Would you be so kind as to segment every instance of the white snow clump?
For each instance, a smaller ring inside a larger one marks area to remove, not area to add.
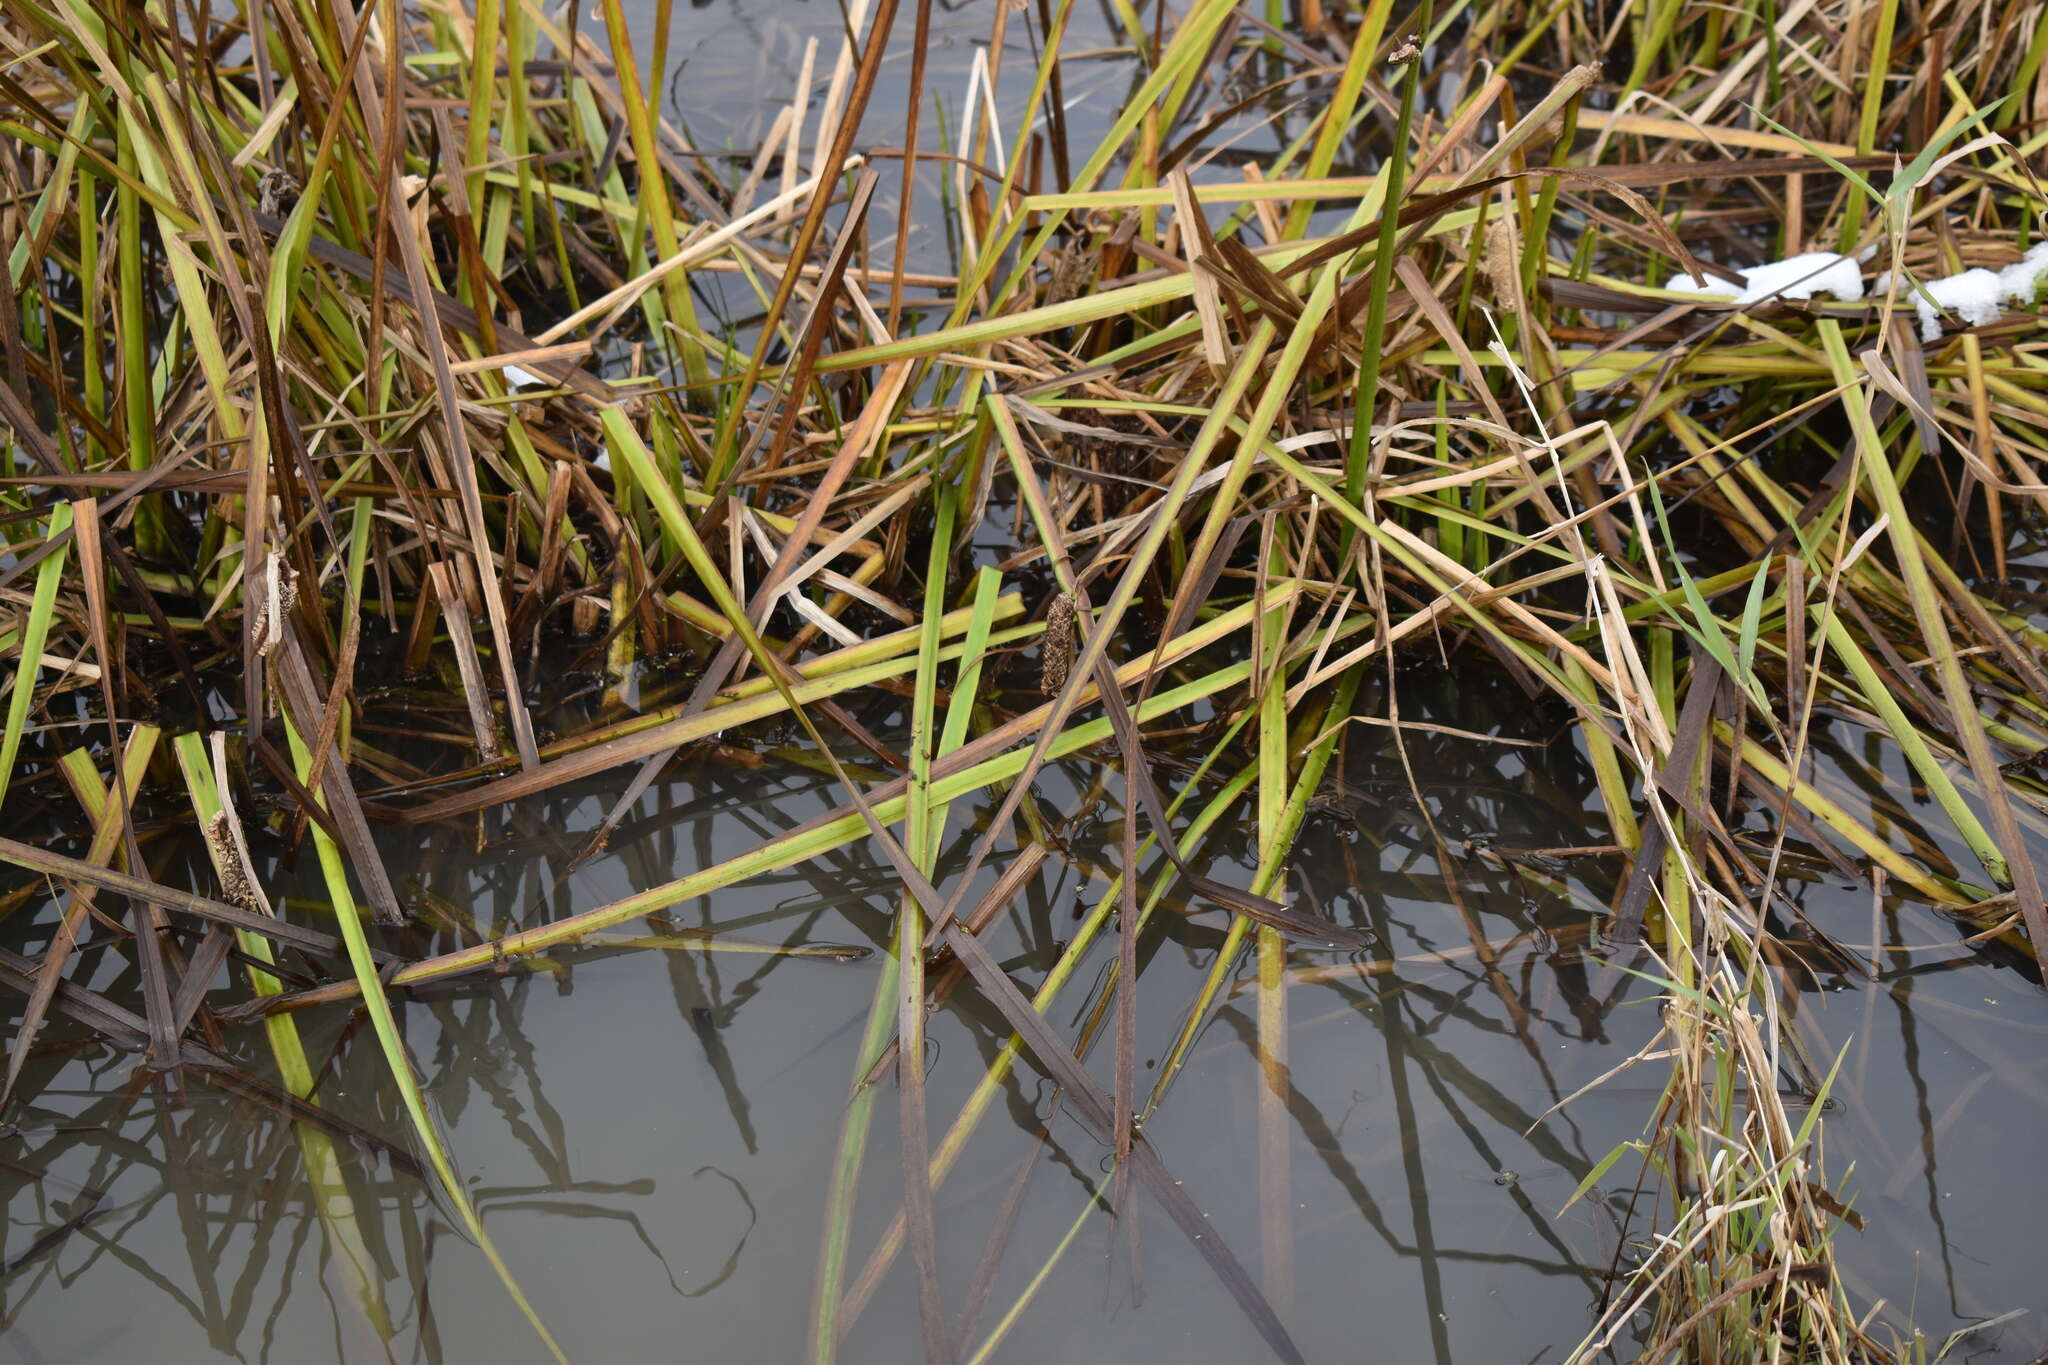
[[[1983,326],[1998,321],[2007,302],[2031,304],[2048,273],[2048,240],[2029,249],[2019,261],[1998,271],[1978,267],[1950,276],[1920,282],[1918,290],[1902,280],[1899,285],[1901,301],[1911,300],[1917,310],[1923,339],[1932,342],[1942,335],[1941,313],[1953,313],[1968,326]],[[1844,302],[1865,298],[1857,259],[1829,252],[1812,252],[1738,271],[1742,285],[1709,277],[1703,286],[1681,271],[1666,283],[1666,291],[1729,299],[1740,306],[1775,298],[1807,300],[1825,292]],[[1882,298],[1893,286],[1889,271],[1872,281],[1870,296]]]
[[[1902,281],[1898,285],[1901,301],[1913,302],[1919,317],[1922,340],[1937,341],[1942,333],[1940,312],[1953,312],[1968,326],[1983,326],[2000,320],[2005,302],[2032,303],[2041,277],[2048,272],[2048,241],[2030,248],[2021,260],[1996,272],[1983,268],[1973,268],[1951,276],[1922,281],[1919,290]],[[1872,296],[1884,296],[1893,284],[1889,271],[1873,281]]]
[[[1730,298],[1741,306],[1773,298],[1807,300],[1824,291],[1843,301],[1856,301],[1864,297],[1859,265],[1855,258],[1828,252],[1812,252],[1738,271],[1744,282],[1742,287],[1710,276],[1703,287],[1684,271],[1672,277],[1665,287],[1669,291]]]

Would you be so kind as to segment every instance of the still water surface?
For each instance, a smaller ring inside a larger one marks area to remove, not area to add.
[[[1600,844],[1586,766],[1508,687],[1415,677],[1403,683],[1403,715],[1523,742],[1507,745],[1412,731],[1406,740],[1435,832],[1419,817],[1399,756],[1380,730],[1362,739],[1300,843],[1290,898],[1375,937],[1367,954],[1293,949],[1289,1052],[1285,1318],[1311,1360],[1556,1361],[1579,1340],[1599,1300],[1635,1175],[1630,1161],[1560,1218],[1556,1212],[1602,1154],[1640,1132],[1663,1073],[1647,1066],[1548,1114],[1554,1104],[1628,1057],[1655,1029],[1648,987],[1588,954],[1588,910],[1612,894],[1610,860],[1534,852]],[[783,1361],[803,1352],[833,1150],[879,955],[798,956],[592,946],[559,954],[540,970],[477,975],[421,991],[400,1011],[406,1036],[474,1198],[535,1306],[578,1361]],[[52,1042],[30,1067],[31,1104],[0,1168],[8,1216],[0,1360],[525,1360],[539,1351],[487,1266],[398,1154],[338,1147],[370,1270],[357,1275],[321,1222],[301,1142],[269,1111],[194,1082],[176,1097],[121,1056]],[[1825,1133],[1869,1231],[1842,1237],[1854,1288],[1911,1314],[1931,1336],[2041,1300],[2032,1244],[2043,1189],[2012,1146],[2044,1113],[2044,1007],[2035,988],[1958,947],[1952,924],[1907,904],[1876,906],[1881,972],[1818,973],[1791,999],[1811,1056],[1848,1052]],[[470,916],[486,931],[577,911],[729,857],[835,804],[829,783],[772,756],[758,769],[704,762],[675,769],[598,858],[557,886],[555,870],[602,814],[608,789],[594,785],[532,803],[525,820],[414,831],[379,830],[387,860],[417,910]],[[1267,1358],[1256,1333],[1157,1206],[1143,1207],[1137,1270],[1105,1217],[1090,1219],[1039,1289],[997,1356],[1016,1361],[1247,1361]],[[950,1305],[964,1304],[1022,1171],[1023,1195],[968,1341],[981,1343],[1051,1256],[1106,1171],[1106,1151],[1066,1119],[1038,1140],[1051,1086],[1021,1068],[937,1199],[939,1262]],[[1261,1275],[1257,1057],[1251,996],[1230,997],[1146,1131],[1222,1237]],[[676,907],[673,928],[719,926],[756,944],[882,948],[896,888],[885,868],[853,851]],[[1042,866],[995,953],[1029,990],[1102,885],[1101,849],[1082,843]],[[299,1015],[327,1105],[375,1134],[406,1132],[369,1034],[331,1008]],[[1157,1061],[1221,939],[1221,914],[1180,916],[1142,965],[1140,1058]],[[965,990],[932,1016],[929,1104],[942,1132],[1004,1032]],[[914,1289],[899,1265],[845,1338],[845,1360],[892,1363],[920,1356]],[[1847,944],[1872,943],[1869,893],[1794,857],[1792,894],[1815,923]],[[852,1251],[856,1271],[900,1204],[894,1106],[879,1104]],[[2025,1317],[1968,1340],[1951,1359],[2032,1360],[2044,1325]],[[1209,875],[1244,886],[1253,853],[1228,823],[1203,853]],[[319,922],[318,877],[307,858],[272,872],[296,916]],[[1081,799],[1079,766],[1042,783],[1048,810]],[[197,848],[166,850],[159,877],[199,876]],[[134,985],[108,957],[91,983],[119,995]],[[229,1035],[252,1069],[268,1069],[258,1034]],[[1107,944],[1076,979],[1092,985],[1115,952]]]

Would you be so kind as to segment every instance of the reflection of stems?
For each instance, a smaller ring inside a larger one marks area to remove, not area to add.
[[[1344,727],[1320,723],[1305,733],[1319,736],[1307,751],[1292,787],[1285,785],[1287,745],[1284,705],[1285,673],[1276,667],[1269,676],[1260,711],[1262,745],[1259,765],[1234,777],[1193,822],[1181,841],[1184,852],[1197,849],[1210,823],[1237,801],[1255,776],[1262,780],[1260,863],[1251,885],[1251,895],[1269,896],[1286,869],[1287,857]],[[1200,994],[1164,1060],[1141,1119],[1148,1120],[1181,1068],[1204,1019],[1221,991],[1252,927],[1249,917],[1238,913],[1233,920]],[[980,1362],[1002,1341],[1072,1241],[1098,1199],[1093,1201],[998,1323],[973,1359]],[[1349,714],[1359,678],[1356,667],[1343,674],[1320,721]],[[1170,819],[1209,766],[1226,750],[1237,732],[1234,724],[1166,811]],[[1169,868],[1156,880],[1139,921],[1140,930],[1177,871]],[[1121,884],[1113,881],[1099,905],[1100,916],[1116,903]],[[1292,1085],[1281,1068],[1280,1124],[1287,1122],[1285,1098]],[[1055,974],[1033,1003],[1041,1008],[1051,1003],[1047,993],[1062,980]],[[1277,1287],[1275,1264],[1268,1236],[1267,1284]],[[1267,715],[1265,695],[1276,699],[1277,722]],[[1274,726],[1279,730],[1278,744],[1266,743]],[[1085,946],[1078,934],[1069,954]],[[1253,712],[1241,714],[1239,724]]]
[[[758,1211],[743,1185],[728,1173],[714,1166],[706,1165],[693,1172],[692,1179],[700,1178],[707,1172],[716,1175],[731,1185],[748,1211],[749,1221],[717,1275],[700,1288],[693,1290],[677,1290],[684,1298],[702,1297],[720,1286],[733,1274],[747,1241],[758,1221]]]
[[[1025,1046],[1013,1032],[1006,1037],[933,1154],[930,1177],[935,1188],[944,1181],[984,1115],[997,1098]],[[1114,873],[1092,912],[1075,930],[1061,956],[1031,999],[1032,1008],[1046,1014],[1064,990],[1121,902],[1122,872]],[[1252,782],[1255,770],[1247,768],[1227,781],[1202,811],[1195,816],[1180,841],[1184,857],[1198,851],[1211,826],[1238,803]],[[904,1225],[900,1216],[883,1235],[860,1277],[847,1296],[847,1314],[858,1315],[902,1245]],[[1177,813],[1211,767],[1226,753],[1242,728],[1242,719],[1229,726],[1187,784],[1168,806],[1169,817]],[[1141,932],[1178,877],[1177,870],[1169,868],[1156,876],[1140,909],[1138,928]],[[1158,840],[1155,832],[1139,843],[1139,862],[1152,851]],[[1115,988],[1116,969],[1113,963],[1103,991]],[[1100,1013],[1101,1002],[1090,1014]]]
[[[827,1197],[826,1231],[821,1243],[809,1360],[828,1361],[834,1356],[838,1329],[838,1314],[853,1207],[876,1096],[875,1086],[862,1083],[882,1054],[894,1016],[899,962],[893,947],[879,974],[874,996],[853,1071],[854,1092],[843,1119]]]
[[[293,1128],[316,1212],[341,1271],[348,1292],[383,1347],[387,1359],[393,1330],[375,1262],[369,1248],[330,1135],[309,1124],[295,1121]],[[224,787],[217,784],[198,733],[178,735],[173,743],[195,813],[205,828],[222,830],[224,836],[206,841],[221,886],[242,888],[258,909],[274,914],[249,865],[244,834]],[[272,1014],[263,1023],[283,1084],[296,1099],[311,1099],[314,1076],[294,1019],[289,1014]],[[269,940],[248,930],[236,933],[243,954],[264,963],[275,963]],[[260,995],[276,995],[285,989],[277,977],[252,966],[247,970],[253,991]]]
[[[969,1358],[967,1365],[983,1365],[1004,1340],[1007,1334],[1027,1308],[1093,1213],[1101,1204],[1099,1195],[1092,1195],[1044,1263],[1024,1288],[1013,1305],[995,1325],[979,1351]]]
[[[1292,1222],[1289,1095],[1290,1085],[1287,1049],[1287,990],[1283,978],[1286,962],[1285,943],[1279,930],[1262,924],[1257,931],[1256,951],[1259,992],[1257,1017],[1259,1066],[1258,1164],[1261,1217],[1262,1286],[1277,1312],[1284,1316],[1292,1309]]]
[[[425,1102],[376,968],[339,849],[321,824],[311,826],[316,851],[366,1009],[405,1108],[442,1192],[513,1300],[555,1360],[567,1365],[567,1359],[537,1314],[490,1239],[425,1108]],[[287,721],[286,732],[301,780],[307,780],[312,758],[298,729]],[[297,642],[287,639],[286,648],[297,648]]]
[[[1435,1358],[1446,1365],[1451,1360],[1440,1267],[1434,1236],[1416,1112],[1406,1070],[1409,1047],[1401,1002],[1397,997],[1403,983],[1390,974],[1379,979],[1381,1034],[1388,1056],[1389,1087],[1396,1107],[1406,1182],[1410,1196],[1412,1233],[1417,1261],[1423,1280],[1426,1306]],[[1383,916],[1375,928],[1375,952],[1386,956],[1392,950]]]
[[[1285,982],[1286,945],[1278,928],[1261,923],[1256,934],[1258,1059],[1262,1082],[1258,1088],[1258,1169],[1263,1287],[1276,1312],[1285,1317],[1293,1307],[1293,1235],[1289,1097],[1292,1088],[1288,1062],[1288,993]],[[1257,822],[1261,872],[1283,861],[1293,831],[1286,826],[1289,766],[1286,690],[1278,662],[1288,634],[1285,608],[1264,615],[1262,637],[1265,648],[1260,671],[1266,682],[1258,702],[1258,781]],[[1269,570],[1281,569],[1277,545],[1269,554]]]
[[[812,1361],[828,1361],[834,1356],[843,1313],[848,1322],[858,1313],[858,1301],[849,1310],[842,1296],[854,1193],[873,1110],[875,1087],[867,1081],[888,1044],[890,1016],[900,1012],[910,1021],[907,983],[899,983],[905,958],[915,956],[922,935],[914,902],[906,893],[897,929],[920,928],[916,937],[902,931],[880,976],[854,1074],[855,1092],[843,1124],[835,1163],[813,1315]],[[932,789],[933,763],[965,744],[987,645],[1000,600],[1000,575],[986,568],[978,576],[955,684],[935,745],[931,737],[942,612],[929,600],[919,643],[916,732],[913,741],[913,775],[904,797],[910,855],[927,873],[935,864],[951,799]],[[943,499],[932,554],[932,579],[942,579],[957,505],[950,497]],[[924,1065],[921,1030],[905,1032],[900,1060],[911,1066]],[[906,1178],[933,1159],[919,1142],[920,1158],[906,1167]],[[905,1222],[900,1218],[890,1231],[899,1238]],[[922,1010],[922,986],[916,997]]]
[[[1324,725],[1319,737],[1303,760],[1298,777],[1277,822],[1273,841],[1262,841],[1260,865],[1249,890],[1253,896],[1269,896],[1286,868],[1286,859],[1344,727]],[[1148,1120],[1185,1061],[1206,1016],[1221,992],[1252,925],[1248,916],[1239,913],[1234,917],[1204,985],[1166,1057],[1160,1062],[1159,1075],[1143,1113]],[[1348,716],[1360,675],[1355,667],[1341,678],[1322,717]],[[1283,679],[1276,677],[1272,685],[1284,688]]]
[[[330,1136],[303,1122],[293,1125],[319,1220],[340,1266],[347,1289],[389,1356],[388,1347],[393,1331],[374,1260],[363,1236],[360,1222]]]

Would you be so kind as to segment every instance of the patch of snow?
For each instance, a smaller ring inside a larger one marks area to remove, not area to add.
[[[515,364],[505,366],[504,375],[508,387],[515,390],[531,387],[551,386],[552,381],[543,376]]]
[[[1775,298],[1807,300],[1824,291],[1843,301],[1859,301],[1864,295],[1857,259],[1830,252],[1811,252],[1735,272],[1743,278],[1742,286],[1710,277],[1702,287],[1683,271],[1665,285],[1670,291],[1731,298],[1740,306]]]
[[[2020,261],[2006,267],[1999,274],[2001,290],[2006,298],[2023,303],[2033,303],[2039,281],[2044,274],[2048,274],[2048,242],[2043,242],[2029,249]]]
[[[1670,278],[1664,287],[1667,291],[1714,297],[1735,298],[1741,294],[1742,287],[1710,275],[1705,277],[1705,284],[1697,283],[1690,274],[1682,272]]]
[[[1999,321],[2005,303],[2032,304],[2048,277],[2048,240],[2029,249],[2019,261],[1999,271],[1975,268],[1950,276],[1922,282],[1919,289],[1904,279],[1897,284],[1900,303],[1910,301],[1917,310],[1923,340],[1934,341],[1942,334],[1942,313],[1952,313],[1969,327],[1983,326]],[[1673,276],[1665,287],[1667,291],[1734,300],[1740,306],[1772,298],[1809,299],[1824,291],[1845,302],[1865,298],[1856,258],[1815,251],[1739,271],[1742,285],[1709,277],[1703,286],[1684,273]],[[1894,286],[1888,271],[1871,283],[1870,297],[1883,298]]]
[[[2004,299],[2000,274],[1983,268],[1974,268],[1956,275],[1930,282],[1924,288],[1944,311],[1953,311],[1970,326],[1984,326],[2001,318]],[[1923,319],[1923,337],[1928,332]],[[1938,326],[1933,330],[1939,336]]]
[[[1911,301],[1918,314],[1923,341],[1934,342],[1942,335],[1941,313],[1953,313],[1968,327],[1986,326],[2001,319],[2006,301],[2031,302],[2037,283],[2048,267],[2048,243],[2030,250],[2022,260],[1997,272],[1980,267],[1949,276],[1922,282],[1921,289],[1914,289],[1907,280],[1897,283],[1901,303]],[[1872,294],[1882,297],[1893,285],[1889,271],[1874,282]]]

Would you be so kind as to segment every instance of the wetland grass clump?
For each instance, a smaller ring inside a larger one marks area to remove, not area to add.
[[[928,1357],[985,1360],[1031,1303],[950,1302],[934,1259],[933,1196],[1016,1066],[1041,1072],[1114,1165],[1073,1226],[1157,1199],[1281,1359],[1301,1358],[1288,1329],[1286,1142],[1261,1143],[1267,1223],[1255,1261],[1217,1236],[1142,1131],[1247,954],[1255,965],[1264,1131],[1284,1139],[1289,957],[1365,940],[1284,900],[1289,851],[1341,744],[1402,744],[1399,715],[1354,715],[1366,685],[1410,658],[1505,673],[1569,707],[1609,825],[1597,952],[1662,999],[1662,1034],[1633,1063],[1666,1078],[1642,1136],[1582,1175],[1636,1183],[1624,1257],[1574,1359],[1876,1361],[1916,1359],[1908,1331],[1850,1298],[1831,1248],[1850,1211],[1820,1157],[1835,1059],[1806,1049],[1791,994],[1812,955],[1881,970],[1808,926],[1782,884],[1806,858],[1952,915],[1956,937],[2032,979],[2048,916],[2028,846],[2048,812],[2045,623],[2007,584],[2007,547],[2041,516],[2048,382],[2029,279],[1996,316],[1940,314],[1934,281],[2015,266],[2039,237],[2048,10],[1888,0],[1525,8],[1494,4],[1113,7],[1138,73],[1096,146],[1071,138],[1058,96],[1071,3],[992,5],[989,80],[1020,115],[919,144],[920,52],[901,146],[868,137],[885,55],[911,53],[931,6],[866,5],[758,150],[708,155],[669,121],[622,7],[257,0],[215,9],[93,0],[9,0],[0,30],[0,653],[0,858],[10,864],[0,982],[21,999],[4,1083],[12,1093],[45,1022],[135,1053],[170,1084],[223,1084],[294,1121],[332,1243],[361,1265],[336,1138],[408,1148],[558,1356],[456,1176],[395,1025],[391,998],[454,974],[503,969],[771,870],[868,844],[901,880],[896,935],[854,1056],[811,1305],[813,1358],[826,1361],[906,1248]],[[533,795],[613,772],[633,775],[585,855],[678,754],[793,724],[844,804],[738,855],[597,908],[499,935],[412,932],[373,827],[462,820],[486,837]],[[982,939],[1056,841],[1032,779],[1055,759],[1090,762],[1123,797],[1119,861],[1032,995]],[[365,1008],[413,1134],[364,1135],[322,1109],[298,1011]],[[935,1112],[922,1083],[926,1006],[975,991],[1015,1030],[957,1113]],[[656,661],[687,662],[688,694],[548,735],[528,708],[565,661],[627,693]],[[1141,945],[1166,914],[1220,909],[1231,925],[1195,999],[1141,995]],[[252,824],[314,851],[338,925],[310,928],[272,904],[247,850]],[[907,1197],[879,1242],[856,1243],[852,1213],[876,1103],[895,1093]],[[1723,297],[1716,279],[1813,249],[1854,259],[1864,298]],[[1257,874],[1242,888],[1203,877],[1192,856],[1222,819],[1256,829]],[[1853,784],[1820,775],[1810,748],[1817,719],[1853,724],[1876,741]],[[418,679],[429,721],[401,744],[368,702],[396,678]],[[942,275],[908,268],[915,215],[943,215],[954,258]],[[853,705],[879,689],[907,701],[907,742],[869,732]],[[1149,1076],[1135,1055],[1140,1010],[1177,1020],[1177,1041]],[[133,963],[130,997],[92,991],[74,969],[88,953]],[[261,1024],[275,1077],[232,1066],[222,1035]],[[985,792],[966,861],[939,858],[952,808]],[[184,839],[201,840],[215,881],[159,880]],[[1261,161],[1229,149],[1249,121],[1281,133]],[[996,686],[1014,659],[1044,694]]]

